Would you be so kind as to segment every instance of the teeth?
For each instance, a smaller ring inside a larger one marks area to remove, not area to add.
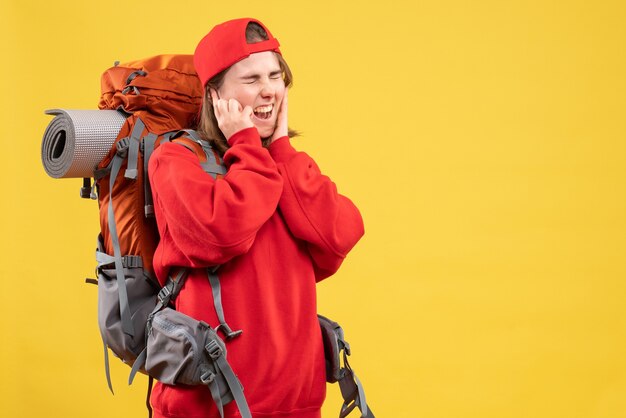
[[[254,112],[257,113],[266,113],[271,112],[272,108],[273,110],[273,105],[263,105],[265,106],[260,106],[254,109]]]

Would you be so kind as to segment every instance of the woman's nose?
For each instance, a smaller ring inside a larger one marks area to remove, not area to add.
[[[264,97],[270,97],[274,95],[275,94],[275,90],[273,86],[271,84],[269,80],[266,80],[262,85],[260,94]]]

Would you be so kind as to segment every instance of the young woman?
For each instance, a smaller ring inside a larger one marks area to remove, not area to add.
[[[339,194],[333,182],[321,173],[311,157],[294,149],[289,139],[287,89],[291,83],[291,73],[279,50],[279,43],[262,23],[254,19],[237,19],[220,24],[201,40],[194,54],[196,70],[206,90],[198,130],[220,153],[228,170],[224,177],[215,180],[203,171],[196,155],[180,145],[166,144],[158,148],[150,161],[149,174],[155,201],[155,211],[161,238],[154,260],[155,271],[162,283],[172,267],[187,267],[191,270],[176,301],[176,309],[215,327],[219,322],[206,269],[217,264],[225,319],[233,330],[243,330],[242,335],[226,340],[228,360],[243,385],[246,399],[254,417],[318,418],[325,395],[325,371],[323,347],[316,312],[316,283],[336,272],[346,255],[363,234],[363,224],[358,210],[349,199]],[[181,418],[220,417],[207,387],[156,384],[151,399],[156,417]],[[224,411],[226,418],[239,416],[235,402],[229,402]]]

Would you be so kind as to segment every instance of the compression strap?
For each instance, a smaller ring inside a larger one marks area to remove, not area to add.
[[[113,158],[111,170],[109,189],[108,220],[110,232],[114,253],[114,261],[118,286],[120,305],[120,309],[123,331],[129,336],[134,337],[134,331],[133,329],[124,273],[118,232],[114,214],[113,193],[114,186],[122,164],[122,162],[127,153],[128,141],[119,140],[118,145],[118,151]],[[141,119],[137,118],[131,134],[131,138],[140,136],[143,131],[145,126]]]
[[[221,287],[219,279],[216,273],[217,267],[213,268],[208,268],[207,271],[208,276],[211,287],[214,305],[218,319],[220,323],[216,329],[216,331],[221,331],[225,335],[227,339],[231,339],[237,337],[242,334],[242,330],[233,331],[226,322],[222,303],[221,292]]]

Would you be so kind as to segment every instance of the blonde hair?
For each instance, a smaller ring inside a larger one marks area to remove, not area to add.
[[[208,81],[205,87],[203,100],[198,123],[197,130],[203,140],[207,141],[221,154],[225,153],[229,147],[226,139],[219,127],[214,113],[213,106],[210,94],[210,89],[218,90],[223,84],[224,78],[230,67],[216,75]],[[246,39],[248,43],[254,43],[269,39],[266,33],[261,26],[254,22],[250,22],[246,29]],[[289,88],[293,83],[293,79],[291,71],[288,65],[281,54],[274,52],[278,60],[286,88]],[[262,138],[263,146],[268,146],[271,138]],[[298,135],[297,131],[288,130],[289,137],[294,137]]]

